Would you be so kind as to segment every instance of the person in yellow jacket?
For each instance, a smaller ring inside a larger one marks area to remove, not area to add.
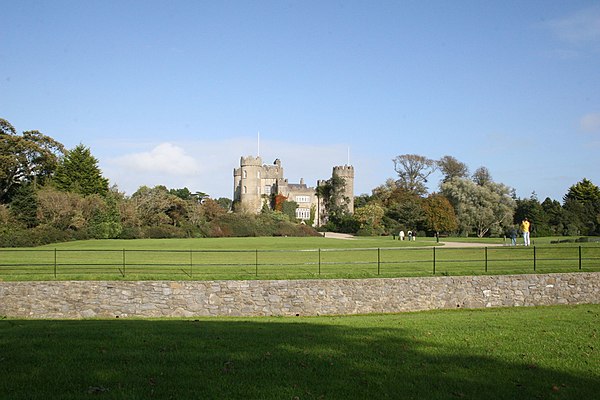
[[[530,245],[530,224],[529,220],[526,218],[521,222],[521,226],[520,226],[523,237],[525,247]]]

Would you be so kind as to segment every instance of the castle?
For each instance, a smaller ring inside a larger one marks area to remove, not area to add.
[[[234,169],[234,194],[233,198],[236,211],[243,212],[260,213],[265,204],[270,207],[272,195],[284,195],[290,201],[297,202],[296,218],[312,225],[320,225],[327,217],[327,211],[323,204],[323,199],[318,198],[315,187],[308,187],[301,178],[300,183],[289,183],[285,177],[280,159],[276,159],[272,165],[264,165],[260,157],[247,156],[240,159],[240,167]],[[354,207],[354,166],[345,165],[333,167],[332,176],[337,176],[343,178],[345,183],[343,194],[348,211],[352,214]],[[316,185],[320,185],[322,181],[318,181]]]

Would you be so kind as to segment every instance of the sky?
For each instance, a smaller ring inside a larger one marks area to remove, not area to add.
[[[355,168],[355,194],[371,194],[372,189],[397,176],[392,158],[405,154],[417,154],[436,160],[448,154],[468,165],[471,172],[484,165],[494,180],[515,189],[517,197],[561,200],[571,186],[585,178],[600,186],[600,2],[575,0],[439,1],[275,1],[93,0],[53,1],[0,0],[0,117],[10,121],[17,131],[38,130],[71,148],[81,144],[90,148],[106,178],[130,196],[142,185],[181,188],[204,192],[214,197],[233,197],[233,169],[239,166],[241,156],[260,155],[266,165],[279,158],[290,184],[303,180],[311,186],[331,176],[332,166],[350,164]],[[438,191],[439,172],[427,181],[431,192]]]

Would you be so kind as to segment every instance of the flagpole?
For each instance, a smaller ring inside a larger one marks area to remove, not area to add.
[[[348,154],[347,158],[348,156],[348,162],[347,164],[349,167],[350,163],[350,146],[348,146]]]

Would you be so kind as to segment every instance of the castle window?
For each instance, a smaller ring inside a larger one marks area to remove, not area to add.
[[[311,202],[310,197],[311,196],[296,196],[295,199],[296,203],[309,203]]]
[[[243,188],[243,193],[246,194],[247,192],[247,188],[245,185]]]
[[[310,217],[310,209],[306,208],[297,208],[295,212],[296,216],[297,219],[306,220],[308,220]]]
[[[270,195],[271,193],[271,187],[270,185],[266,185],[265,188],[265,194]]]
[[[261,170],[257,171],[257,178],[261,179],[259,178],[262,176],[260,175],[260,171]]]
[[[247,171],[245,170],[243,170],[243,178],[247,178]]]

